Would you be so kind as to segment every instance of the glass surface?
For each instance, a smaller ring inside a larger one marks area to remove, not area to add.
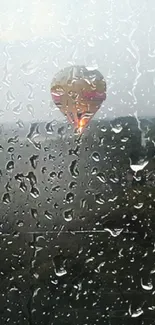
[[[0,325],[13,324],[28,325],[155,325],[155,257],[155,113],[155,2],[151,0],[88,0],[18,1],[1,0],[0,13],[0,135],[0,316]],[[90,71],[98,70],[105,78],[107,89],[106,98],[81,135],[75,133],[72,125],[53,102],[51,94],[51,83],[55,75],[63,68],[83,64]]]

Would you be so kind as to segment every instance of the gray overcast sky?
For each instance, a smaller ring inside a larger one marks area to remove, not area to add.
[[[133,114],[137,111],[139,115],[154,115],[155,101],[155,0],[149,0],[53,0],[25,0],[1,0],[0,13],[0,88],[1,92],[0,107],[0,121],[23,120],[33,120],[37,119],[44,120],[62,117],[61,113],[51,104],[50,89],[50,83],[54,74],[60,69],[71,64],[83,64],[96,67],[102,72],[106,79],[108,92],[106,101],[97,116],[116,116]]]

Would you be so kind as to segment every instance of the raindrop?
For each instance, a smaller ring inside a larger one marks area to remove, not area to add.
[[[41,170],[42,174],[46,174],[44,173],[48,170],[47,169],[44,165],[44,168],[43,166]]]
[[[81,208],[85,208],[86,207],[86,203],[87,203],[86,199],[81,199],[80,202],[80,206]]]
[[[20,120],[19,119],[16,123],[19,128],[24,128],[24,123]]]
[[[63,256],[57,256],[59,255],[55,256],[53,259],[53,262],[55,274],[59,277],[61,277],[67,274],[67,270],[65,268],[65,263],[66,261],[61,257]]]
[[[142,277],[141,280],[141,285],[144,290],[149,291],[153,289],[153,285],[152,282],[150,282],[146,285],[143,284]]]
[[[20,114],[21,111],[23,107],[21,101],[18,105],[13,108],[13,112],[16,114]]]
[[[18,220],[16,223],[18,227],[23,227],[24,225],[24,224],[23,220]]]
[[[41,150],[41,144],[42,143],[38,142],[33,141],[33,144],[37,150]]]
[[[4,193],[4,195],[2,197],[2,202],[5,204],[9,204],[11,202],[11,198],[9,193]]]
[[[33,299],[38,295],[38,294],[41,289],[40,286],[39,288],[35,289],[33,293],[33,297],[32,295]]]
[[[7,192],[8,192],[12,189],[8,181],[5,187]]]
[[[130,139],[126,137],[125,137],[121,139],[121,142],[125,143],[126,142]]]
[[[9,89],[8,92],[6,94],[6,101],[11,104],[12,103],[15,101],[15,98]]]
[[[94,152],[93,151],[92,158],[95,162],[99,162],[100,160],[100,156],[98,152]]]
[[[8,153],[12,153],[14,151],[14,147],[9,147],[8,149]]]
[[[120,235],[123,230],[123,228],[121,229],[112,229],[114,230],[107,228],[105,228],[103,229],[111,234],[111,236],[116,237]]]
[[[56,176],[56,172],[51,172],[49,175],[51,179],[54,179]]]
[[[74,199],[74,194],[70,192],[69,191],[66,195],[66,202],[68,203],[72,203]]]
[[[60,171],[58,174],[58,178],[61,179],[62,179],[63,171]]]
[[[95,195],[95,199],[96,203],[100,204],[101,205],[105,203],[105,201],[103,197],[103,194],[102,193],[98,193],[96,194]]]
[[[27,191],[27,187],[24,181],[22,180],[19,187],[22,192],[26,192]]]
[[[60,186],[58,184],[56,187],[55,185],[52,189],[52,191],[57,192],[60,190]]]
[[[25,107],[27,107],[27,111],[34,117],[34,107],[30,104],[29,104]]]
[[[69,183],[69,188],[72,189],[76,188],[77,187],[77,183],[74,181],[73,181]]]
[[[144,204],[143,203],[139,203],[133,206],[135,207],[133,208],[140,209],[142,208]]]
[[[58,130],[58,135],[62,137],[65,133],[65,129],[62,125],[62,127],[59,127]]]
[[[35,99],[34,98],[34,96],[32,84],[28,83],[26,85],[29,89],[28,99],[31,100]]]
[[[129,314],[130,314],[132,318],[136,318],[140,316],[144,313],[142,309],[143,308],[139,308],[134,312],[131,311],[131,304],[129,307]]]
[[[44,216],[45,214],[45,216],[48,220],[52,220],[53,218],[52,214],[50,214],[52,213],[46,210]]]
[[[36,155],[32,155],[30,158],[30,161],[33,168],[36,169],[38,162],[38,157],[40,156]]]
[[[87,42],[89,47],[94,47],[95,45],[93,38],[90,38]]]
[[[33,198],[35,198],[39,197],[39,193],[40,195],[38,188],[37,188],[33,186],[31,189],[30,194]]]
[[[106,132],[107,130],[108,129],[104,126],[102,126],[101,129],[102,132]]]
[[[65,210],[63,214],[64,220],[68,222],[72,221],[74,212],[73,209],[68,209],[70,210]]]
[[[123,127],[119,124],[115,125],[117,126],[112,126],[112,131],[117,134],[121,132],[123,129]]]
[[[36,66],[36,63],[31,60],[29,60],[29,61],[23,64],[22,65],[20,68],[22,72],[26,75],[30,75],[34,73],[38,68],[38,63]]]
[[[19,181],[20,183],[22,181],[24,177],[23,173],[17,173],[15,176],[15,180]]]
[[[10,161],[6,164],[6,168],[8,172],[12,172],[14,168],[14,161],[10,160],[12,161]]]
[[[93,167],[91,171],[92,176],[93,175],[96,175],[98,170],[96,167]]]
[[[32,123],[30,127],[30,130],[27,136],[28,140],[31,142],[33,142],[31,141],[39,135],[39,124],[37,123]]]
[[[143,161],[145,160],[139,161],[139,164],[132,164],[131,159],[130,160],[130,168],[136,173],[139,171],[143,170],[147,165],[148,163],[148,161]]]
[[[97,175],[97,177],[102,183],[106,183],[106,180],[104,174],[101,172],[100,171]]]
[[[54,131],[52,124],[52,120],[51,122],[48,122],[45,127],[46,131],[48,134],[52,134]]]
[[[19,138],[17,135],[8,139],[8,143],[14,144],[18,142]]]
[[[73,160],[70,165],[69,168],[71,175],[75,178],[79,175],[79,171],[77,167],[77,160]]]
[[[29,172],[27,176],[26,177],[30,182],[30,183],[33,188],[33,184],[34,186],[37,182],[37,179],[33,172]]]
[[[0,145],[0,152],[3,152],[4,149],[2,145]]]
[[[31,214],[34,219],[37,219],[38,214],[37,209],[33,208],[31,208]]]

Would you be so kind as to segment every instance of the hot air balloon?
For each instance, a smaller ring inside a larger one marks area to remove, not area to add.
[[[67,117],[70,122],[78,132],[82,133],[85,128],[88,124],[90,120],[99,109],[102,103],[106,98],[106,83],[104,78],[102,74],[98,70],[94,70],[81,66],[75,65],[77,66],[66,67],[56,74],[51,84],[51,93],[53,101],[63,114]]]

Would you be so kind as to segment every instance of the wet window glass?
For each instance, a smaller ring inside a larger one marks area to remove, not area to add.
[[[155,113],[155,4],[153,0],[126,0],[122,1],[106,0],[14,1],[2,0],[0,10],[0,201],[0,325],[41,325],[132,325],[155,325],[155,235]]]

